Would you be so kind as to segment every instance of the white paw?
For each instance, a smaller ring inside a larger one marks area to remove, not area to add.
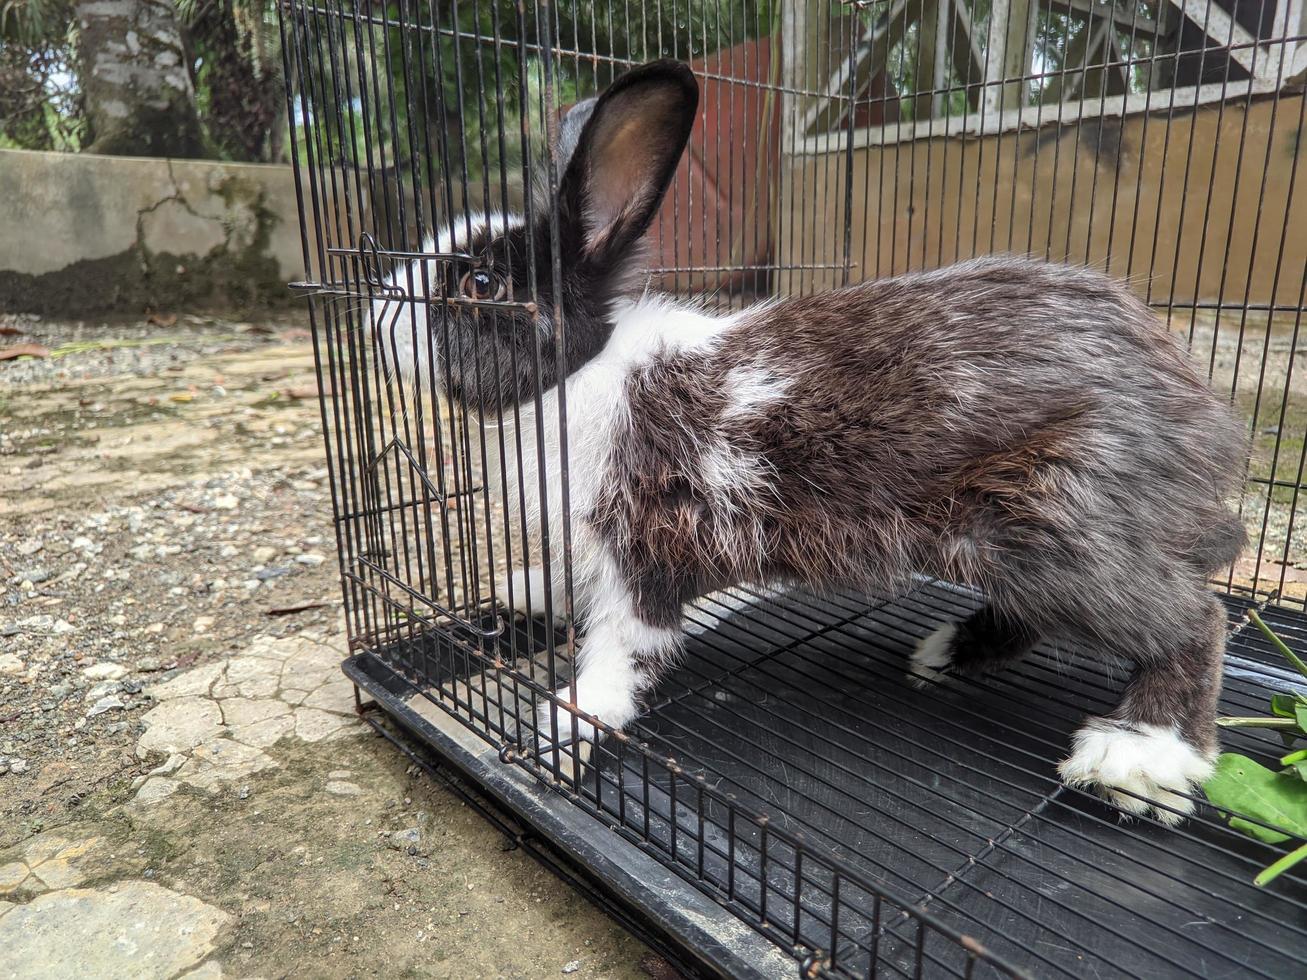
[[[500,579],[495,585],[495,596],[502,605],[529,618],[545,617],[547,613],[546,605],[547,585],[543,568],[534,567],[529,569],[513,571],[508,577]],[[557,622],[561,618],[562,610],[556,601],[550,611]]]
[[[537,704],[536,714],[538,730],[541,740],[552,742],[556,723],[559,733],[558,744],[565,745],[577,740],[593,742],[597,740],[595,727],[569,707],[573,693],[572,688],[566,686],[555,692],[561,703],[557,704],[542,698]],[[597,690],[583,679],[577,685],[575,705],[578,711],[594,717],[614,730],[620,730],[638,714],[634,695],[611,689]]]
[[[910,664],[906,679],[915,687],[924,688],[929,684],[944,679],[943,669],[950,665],[952,658],[952,644],[957,632],[956,623],[947,623],[922,639],[909,657]]]
[[[1143,724],[1128,727],[1111,719],[1093,718],[1073,736],[1073,753],[1057,767],[1061,778],[1071,786],[1094,786],[1111,802],[1130,814],[1145,815],[1151,812],[1159,822],[1176,825],[1195,808],[1193,801],[1183,794],[1192,794],[1212,773],[1215,762],[1181,737],[1174,728]]]

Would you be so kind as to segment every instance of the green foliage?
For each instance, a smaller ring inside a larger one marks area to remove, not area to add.
[[[285,105],[281,75],[281,61],[275,11],[270,5],[252,0],[174,0],[191,55],[197,108],[213,152],[215,156],[240,160],[274,160],[282,154]]]
[[[80,118],[80,97],[70,66],[70,53],[75,42],[75,29],[68,0],[0,0],[0,146],[14,146],[19,148],[76,150],[80,148],[83,129]]]
[[[1271,770],[1238,753],[1223,753],[1219,758],[1216,771],[1204,787],[1210,800],[1222,807],[1234,811],[1259,822],[1232,815],[1229,820],[1231,827],[1267,843],[1281,843],[1292,838],[1291,834],[1307,838],[1307,785],[1296,770],[1289,768],[1279,772]],[[1285,828],[1288,833],[1270,829],[1262,824]]]
[[[1210,801],[1227,812],[1231,827],[1266,843],[1277,844],[1296,838],[1307,839],[1307,749],[1296,749],[1278,760],[1282,769],[1276,772],[1238,753],[1223,753],[1219,758],[1215,772],[1203,787]],[[1307,697],[1294,692],[1273,693],[1270,703],[1270,715],[1217,719],[1222,727],[1256,727],[1276,729],[1288,745],[1307,737]],[[1254,609],[1247,616],[1279,652],[1307,679],[1307,666],[1263,621]],[[1253,880],[1260,886],[1307,858],[1306,842],[1266,868]]]
[[[67,31],[69,20],[69,7],[65,0],[0,0],[0,43],[11,43],[35,46],[41,43],[56,40]]]
[[[389,168],[427,161],[455,182],[515,171],[525,151],[524,112],[534,134],[543,118],[544,66],[538,48],[547,37],[558,53],[553,62],[556,99],[563,105],[606,85],[620,69],[616,62],[666,56],[694,59],[775,30],[775,0],[698,0],[656,5],[570,0],[544,7],[505,0],[375,0],[359,5],[333,0],[300,8],[297,24],[287,24],[295,45],[291,81],[305,93],[308,113],[286,119],[281,52],[275,0],[174,0],[190,63],[198,109],[213,155],[234,159],[284,159],[289,136],[307,150],[306,121],[316,121],[314,156],[329,161]],[[0,141],[24,147],[77,149],[81,109],[70,0],[0,0]]]

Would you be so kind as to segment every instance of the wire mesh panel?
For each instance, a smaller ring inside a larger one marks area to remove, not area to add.
[[[1057,781],[1054,768],[1079,720],[1113,705],[1125,673],[1067,646],[1040,648],[1018,670],[923,693],[903,682],[903,658],[922,635],[977,608],[981,597],[962,587],[924,579],[907,596],[740,587],[703,598],[686,610],[687,653],[632,724],[593,741],[567,695],[578,648],[571,552],[579,546],[570,489],[594,475],[573,469],[566,386],[537,386],[526,400],[503,402],[480,378],[568,376],[558,184],[567,165],[568,112],[633,66],[663,56],[690,63],[701,94],[687,150],[647,237],[646,285],[724,311],[1003,251],[1092,266],[1129,282],[1247,420],[1252,452],[1239,509],[1251,546],[1215,583],[1232,614],[1223,710],[1245,716],[1292,680],[1241,614],[1256,605],[1295,649],[1307,649],[1307,538],[1299,531],[1307,410],[1296,376],[1307,273],[1307,153],[1300,152],[1307,59],[1304,8],[1296,0],[1104,3],[1075,0],[879,0],[842,3],[687,0],[686,4],[282,1],[280,8],[307,270],[305,283],[316,347],[350,641],[359,677],[380,677],[390,707],[415,719],[457,721],[566,798],[787,950],[809,975],[1291,975],[1301,970],[1307,887],[1295,871],[1267,892],[1248,881],[1277,852],[1228,828],[1224,814],[1208,809],[1177,829],[1118,822],[1115,809]],[[482,347],[456,326],[478,310],[491,322],[536,325],[559,338],[552,352]],[[1275,740],[1239,733],[1233,747],[1261,760],[1278,755]],[[510,228],[544,249],[503,246]],[[507,265],[508,287],[486,270]]]

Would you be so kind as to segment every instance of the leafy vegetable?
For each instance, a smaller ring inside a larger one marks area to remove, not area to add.
[[[1266,843],[1277,844],[1297,838],[1307,838],[1307,749],[1296,749],[1279,759],[1282,770],[1276,772],[1241,754],[1224,752],[1218,759],[1215,771],[1203,788],[1211,802],[1230,812],[1228,818],[1231,827]],[[1279,692],[1271,696],[1268,716],[1218,718],[1218,724],[1224,727],[1251,727],[1275,729],[1288,747],[1307,736],[1307,698],[1295,692]],[[1307,679],[1307,666],[1262,620],[1255,610],[1248,610],[1248,618],[1303,677]],[[1260,887],[1307,858],[1307,842],[1271,864],[1253,879]]]
[[[1224,753],[1219,758],[1215,772],[1204,787],[1209,799],[1221,807],[1307,838],[1307,785],[1294,774],[1275,772],[1240,754]],[[1230,816],[1230,826],[1267,843],[1279,843],[1290,839],[1290,834],[1274,831],[1239,816]]]

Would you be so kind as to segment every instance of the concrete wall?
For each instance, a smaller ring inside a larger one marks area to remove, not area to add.
[[[1165,113],[1100,119],[997,136],[923,139],[853,152],[852,280],[935,266],[979,253],[1030,250],[1042,256],[1051,241],[1051,258],[1090,263],[1134,280],[1141,293],[1151,285],[1152,298],[1300,305],[1307,246],[1307,151],[1299,152],[1305,119],[1302,94],[1179,111],[1169,123]],[[843,252],[845,153],[789,159],[776,236],[778,262],[808,265],[808,270],[779,273],[778,290],[787,293],[824,288],[839,281]],[[828,210],[814,222],[814,208]]]
[[[293,301],[286,284],[304,273],[291,167],[0,150],[0,310],[63,316],[179,309],[236,309]]]

